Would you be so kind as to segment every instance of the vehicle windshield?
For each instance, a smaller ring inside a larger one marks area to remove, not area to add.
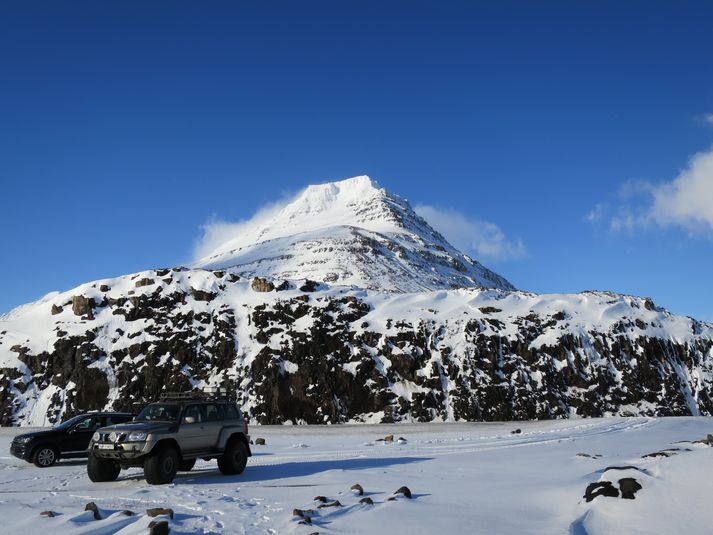
[[[67,429],[74,425],[75,424],[83,420],[86,416],[87,415],[80,415],[73,417],[53,427],[56,429]]]
[[[144,408],[135,419],[137,421],[175,421],[178,419],[180,411],[180,406],[175,404],[151,404]]]

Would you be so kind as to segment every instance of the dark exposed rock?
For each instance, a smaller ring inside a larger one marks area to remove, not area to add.
[[[103,518],[102,517],[99,510],[97,506],[94,502],[90,502],[85,505],[85,511],[91,511],[95,520],[100,520]]]
[[[142,278],[135,283],[135,287],[143,287],[151,285],[152,285],[156,282],[153,279],[149,278]]]
[[[328,503],[323,503],[318,506],[319,509],[323,508],[338,507],[342,507],[342,505],[339,500],[335,500],[335,501]]]
[[[636,479],[632,478],[623,478],[619,480],[619,486],[621,493],[621,497],[624,499],[635,499],[635,493],[643,487],[638,483]]]
[[[353,485],[350,488],[351,491],[357,495],[363,495],[364,491],[362,486],[358,483]]]
[[[174,510],[170,508],[151,508],[146,510],[147,516],[154,517],[162,515],[166,515],[173,520],[174,516]]]
[[[307,279],[303,285],[298,289],[303,292],[314,292],[318,289],[319,285],[317,282]]]
[[[615,497],[619,497],[619,490],[609,481],[604,481],[600,482],[595,482],[588,485],[585,491],[584,497],[588,503],[590,502],[599,496]]]
[[[289,289],[290,288],[290,284],[286,281],[284,281],[274,289],[276,289],[276,291],[284,291]]]
[[[50,510],[46,510],[48,511],[44,511],[40,512],[40,516],[47,517],[55,517],[56,515],[56,513]]]
[[[95,305],[94,299],[79,295],[80,296],[72,296],[72,309],[74,314],[78,316],[86,316],[90,319],[94,319],[93,312],[93,308]]]
[[[264,278],[257,277],[252,280],[251,287],[255,292],[269,292],[274,291],[275,287],[273,283]]]
[[[109,291],[110,289],[109,285],[103,284],[101,286],[100,284],[99,290],[104,293]]]
[[[681,449],[677,448],[668,449],[655,452],[646,454],[641,457],[643,458],[667,457],[669,457],[676,454]]]
[[[359,500],[359,502],[360,504],[373,505],[374,503],[371,497],[364,497]]]
[[[62,312],[64,307],[53,304],[51,308],[51,313],[52,315],[56,315]]]
[[[403,495],[407,498],[412,498],[412,494],[409,488],[405,486],[401,486],[394,494],[396,495],[401,494]]]
[[[325,503],[329,500],[324,496],[315,496],[314,501],[317,501],[323,503]]]
[[[204,301],[208,302],[214,300],[217,294],[210,292],[199,290],[191,287],[191,293],[194,299],[198,301]]]
[[[148,527],[148,531],[149,535],[168,535],[170,532],[169,523],[165,520],[154,520],[149,523]]]
[[[255,441],[255,445],[266,445],[266,442],[264,438],[256,438]]]
[[[512,431],[511,430],[511,434],[521,434],[522,432],[523,431],[519,428],[516,429]]]

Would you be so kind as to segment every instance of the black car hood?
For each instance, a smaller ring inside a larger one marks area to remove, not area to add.
[[[47,438],[63,434],[65,433],[61,430],[53,429],[46,430],[27,433],[16,435],[15,439],[22,439],[29,438],[33,439],[40,438]]]
[[[167,430],[177,424],[177,422],[159,421],[161,422],[131,422],[113,425],[113,426],[104,427],[98,430],[100,433],[119,432],[152,432],[164,430]]]

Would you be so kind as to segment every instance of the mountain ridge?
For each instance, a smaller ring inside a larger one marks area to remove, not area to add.
[[[241,234],[227,241],[194,263],[191,267],[213,269],[236,268],[241,275],[290,279],[309,278],[316,281],[385,291],[406,292],[477,286],[515,290],[514,286],[507,280],[456,249],[413,210],[407,201],[389,192],[366,175],[340,181],[310,186],[279,210],[252,228],[241,228]]]

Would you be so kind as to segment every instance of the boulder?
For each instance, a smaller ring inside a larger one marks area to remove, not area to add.
[[[351,486],[350,489],[354,494],[359,495],[363,495],[364,491],[362,486],[358,483]]]
[[[359,500],[359,502],[360,504],[373,505],[374,503],[371,497],[364,497]]]
[[[172,520],[174,517],[174,513],[173,509],[169,508],[151,508],[146,510],[146,514],[151,517],[157,517],[155,516],[165,515],[169,516]]]
[[[393,442],[394,438],[394,435],[390,434],[392,435],[389,435],[385,436],[383,440],[386,442]]]
[[[99,290],[102,292],[107,292],[111,289],[110,288],[108,285],[104,284],[101,284]]]
[[[168,535],[170,532],[168,521],[164,520],[154,520],[149,523],[148,527],[149,531],[149,535]]]
[[[637,491],[642,489],[642,487],[635,478],[623,478],[619,480],[619,486],[621,493],[621,497],[624,499],[635,499],[635,494]]]
[[[77,296],[72,296],[72,309],[74,314],[78,316],[86,316],[90,319],[94,319],[93,312],[93,308],[95,304],[94,300],[81,295]]]
[[[57,514],[50,510],[46,510],[48,511],[42,511],[40,514],[40,516],[47,517],[55,517],[56,515]]]
[[[257,277],[252,280],[251,287],[255,292],[269,292],[274,291],[275,287],[273,283],[264,278]]]
[[[325,503],[329,500],[324,496],[315,496],[313,501],[317,501],[323,503]]]
[[[317,290],[320,284],[316,282],[311,280],[307,279],[303,285],[298,289],[303,292],[313,292]]]
[[[135,283],[135,287],[142,287],[151,285],[155,283],[154,279],[148,278],[143,278],[141,279]]]
[[[266,442],[264,438],[256,438],[255,441],[255,445],[266,445]]]
[[[405,486],[401,486],[394,494],[396,495],[401,494],[410,499],[412,498],[412,494],[409,488]]]
[[[99,510],[97,506],[94,502],[90,502],[85,505],[85,511],[92,511],[95,520],[100,520],[103,518],[102,517]]]
[[[330,503],[324,503],[318,506],[318,508],[322,508],[337,507],[342,507],[342,504],[337,500],[334,501]]]
[[[290,286],[288,282],[287,281],[283,281],[281,284],[276,287],[276,291],[283,291],[288,290]]]
[[[584,497],[588,503],[599,496],[618,497],[619,495],[619,490],[609,481],[590,483],[586,488]]]
[[[56,315],[62,312],[64,307],[53,304],[51,308],[51,313],[52,315]]]

